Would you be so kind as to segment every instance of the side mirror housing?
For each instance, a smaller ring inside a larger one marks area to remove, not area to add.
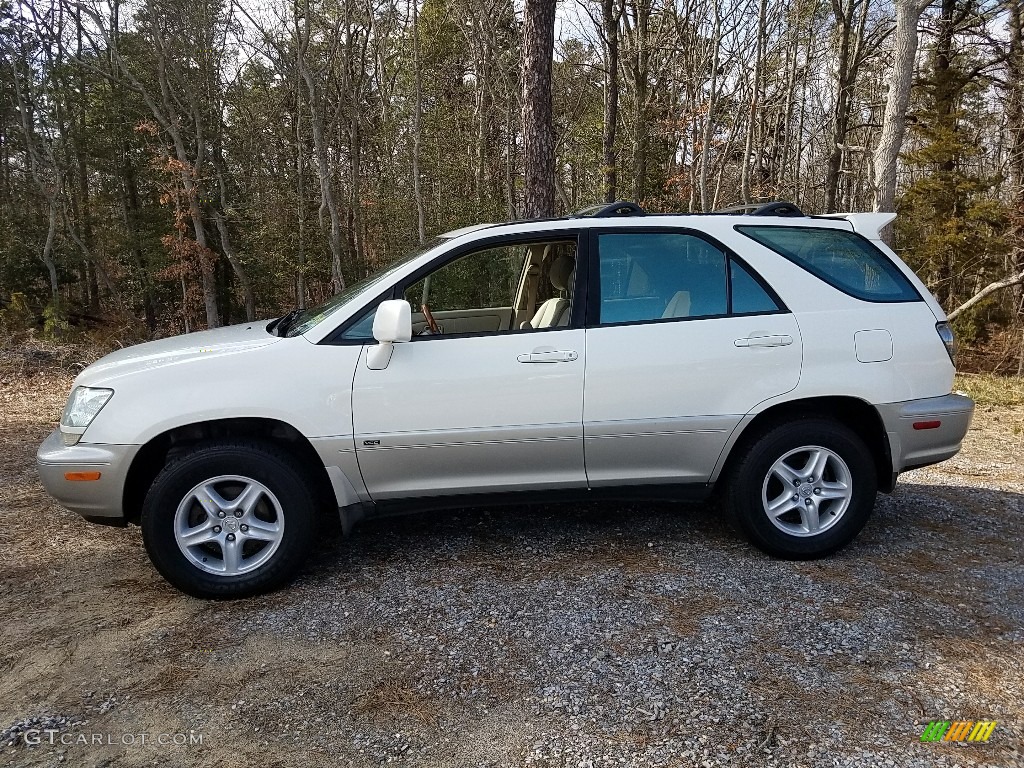
[[[373,323],[373,335],[379,344],[367,350],[367,367],[372,370],[380,370],[386,368],[390,361],[393,351],[393,343],[410,342],[412,335],[411,306],[406,300],[385,300],[378,306]]]
[[[406,342],[411,340],[412,332],[411,307],[408,301],[402,300],[385,300],[378,306],[373,323],[373,335],[378,342],[385,343]]]

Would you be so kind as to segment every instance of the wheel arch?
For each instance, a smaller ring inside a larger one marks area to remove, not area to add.
[[[742,422],[719,463],[715,482],[728,475],[737,458],[746,446],[777,425],[789,421],[811,417],[834,419],[853,431],[864,443],[872,457],[876,471],[879,490],[887,493],[892,491],[895,484],[890,443],[881,417],[876,408],[865,400],[850,396],[822,396],[787,401],[773,405],[749,419]]]
[[[280,420],[258,417],[237,417],[210,420],[178,426],[158,434],[142,446],[134,457],[127,473],[123,492],[122,507],[126,521],[138,524],[146,494],[161,470],[174,455],[201,441],[238,438],[257,438],[283,447],[294,454],[309,470],[318,502],[326,509],[335,511],[337,507],[334,491],[324,463],[309,440],[293,426]]]

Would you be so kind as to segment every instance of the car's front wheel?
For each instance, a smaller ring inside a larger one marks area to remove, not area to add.
[[[847,545],[864,527],[873,508],[877,490],[877,477],[873,461],[862,440],[844,425],[826,419],[812,418],[778,425],[768,430],[747,446],[727,480],[727,503],[737,527],[759,548],[771,555],[793,559],[807,559],[824,556]]]
[[[153,483],[144,504],[141,522],[146,549],[156,568],[171,584],[194,596],[208,598],[241,597],[271,590],[291,578],[299,569],[312,542],[315,529],[316,500],[306,473],[291,455],[268,443],[231,442],[202,444],[166,466]]]

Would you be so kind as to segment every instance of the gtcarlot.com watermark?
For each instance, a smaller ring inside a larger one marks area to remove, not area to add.
[[[31,746],[47,745],[64,746],[195,746],[203,744],[204,734],[193,731],[173,733],[150,733],[146,732],[134,733],[69,733],[54,729],[30,729],[21,734],[25,744]]]

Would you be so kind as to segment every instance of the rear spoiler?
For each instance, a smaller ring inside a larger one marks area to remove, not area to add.
[[[867,213],[845,213],[823,214],[820,218],[842,219],[851,223],[854,231],[870,240],[881,240],[881,231],[896,218],[897,214],[893,212],[869,212]]]

